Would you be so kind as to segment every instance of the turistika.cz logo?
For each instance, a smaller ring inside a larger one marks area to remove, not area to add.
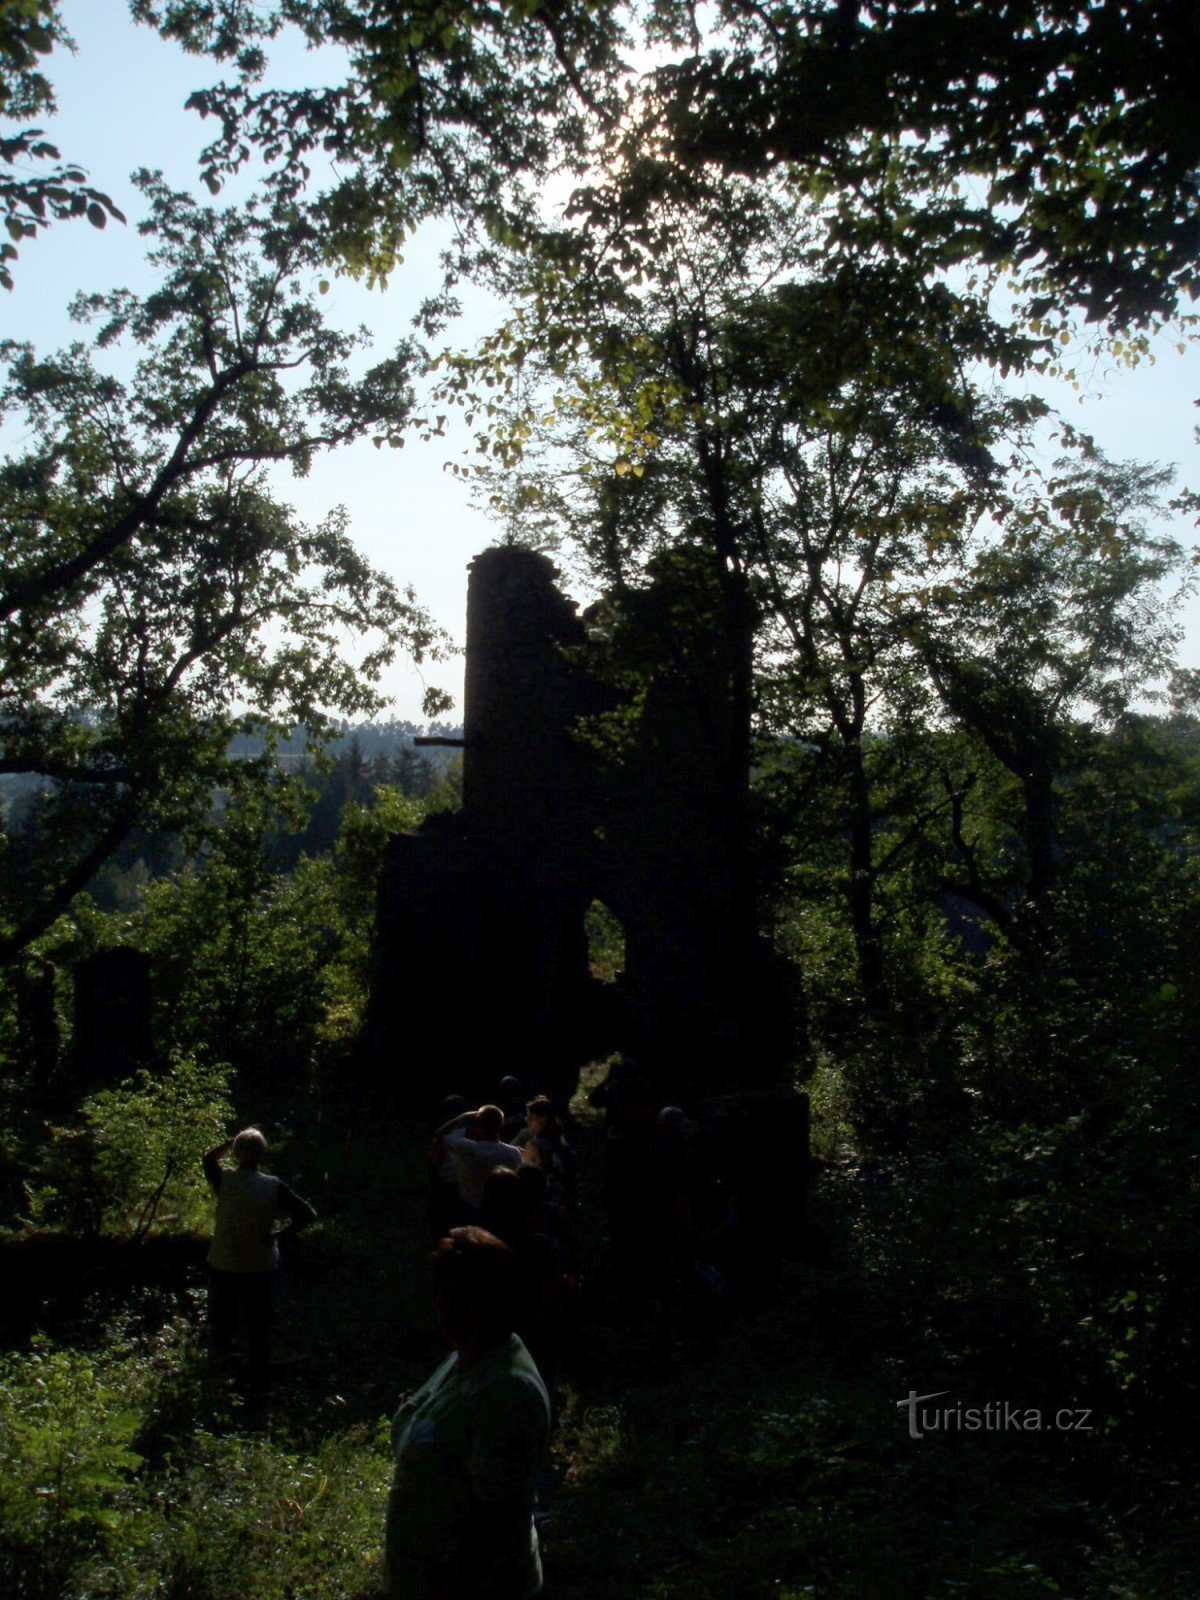
[[[1091,1408],[1064,1408],[1051,1412],[1006,1401],[992,1401],[980,1406],[967,1406],[959,1402],[946,1406],[935,1406],[930,1403],[949,1395],[952,1391],[939,1391],[922,1395],[910,1390],[907,1398],[896,1402],[898,1408],[907,1409],[909,1435],[916,1439],[935,1432],[1048,1432],[1092,1431]]]

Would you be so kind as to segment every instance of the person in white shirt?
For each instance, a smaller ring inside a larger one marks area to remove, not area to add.
[[[229,1350],[240,1318],[245,1320],[251,1369],[256,1377],[264,1377],[267,1366],[267,1338],[273,1311],[279,1256],[278,1239],[283,1232],[296,1233],[315,1219],[315,1209],[280,1180],[259,1170],[268,1150],[265,1138],[257,1128],[249,1128],[204,1155],[204,1172],[217,1200],[215,1226],[210,1252],[209,1321],[214,1346],[220,1351]],[[236,1165],[233,1170],[221,1166],[221,1159],[232,1152]]]
[[[523,1163],[521,1150],[501,1140],[505,1115],[499,1106],[485,1105],[473,1110],[468,1110],[444,1124],[436,1135],[452,1164],[461,1197],[473,1216],[477,1217],[487,1179],[496,1168],[506,1167],[518,1172]]]

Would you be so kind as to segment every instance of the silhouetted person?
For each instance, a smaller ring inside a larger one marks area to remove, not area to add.
[[[572,1272],[576,1253],[574,1231],[570,1215],[563,1206],[550,1197],[546,1171],[541,1166],[525,1163],[515,1175],[522,1189],[530,1225],[534,1231],[543,1233],[554,1241],[562,1254],[568,1270]]]
[[[223,1353],[231,1347],[239,1320],[245,1321],[251,1371],[259,1380],[266,1374],[269,1330],[273,1316],[279,1258],[278,1240],[283,1233],[297,1233],[316,1218],[315,1210],[278,1178],[259,1171],[268,1147],[260,1130],[251,1127],[204,1155],[204,1173],[217,1199],[213,1239],[210,1251],[209,1322],[214,1346]],[[221,1159],[232,1152],[236,1166],[232,1170],[221,1166]]]
[[[513,1145],[520,1149],[526,1162],[541,1167],[546,1171],[552,1198],[560,1204],[573,1205],[578,1198],[577,1165],[574,1152],[567,1140],[560,1112],[554,1101],[545,1095],[536,1097],[526,1105],[525,1127],[513,1138]]]
[[[604,1150],[604,1204],[614,1256],[633,1262],[652,1248],[644,1223],[658,1128],[658,1114],[662,1101],[650,1077],[631,1059],[623,1056],[613,1063],[604,1081],[589,1095],[591,1105],[605,1109],[607,1129]]]
[[[423,1386],[402,1401],[391,1426],[396,1468],[387,1506],[384,1573],[386,1591],[397,1600],[530,1600],[542,1591],[541,1564],[533,1513],[537,1482],[549,1444],[550,1410],[546,1389],[527,1349],[514,1331],[520,1285],[516,1257],[505,1243],[480,1227],[459,1227],[438,1243],[434,1264],[435,1300],[440,1329],[454,1351]]]
[[[605,1111],[606,1141],[629,1139],[646,1149],[657,1134],[659,1110],[663,1103],[661,1093],[651,1076],[629,1057],[619,1057],[612,1065],[606,1077],[590,1094],[588,1103]]]
[[[453,1094],[446,1097],[440,1109],[438,1132],[433,1136],[428,1154],[429,1216],[432,1236],[435,1242],[457,1226],[468,1220],[460,1190],[455,1165],[446,1147],[443,1129],[469,1107],[464,1095]]]
[[[678,1268],[691,1252],[694,1239],[695,1227],[690,1204],[687,1140],[688,1125],[685,1113],[678,1106],[666,1106],[658,1113],[657,1126],[647,1173],[647,1182],[652,1198],[647,1223],[656,1240],[656,1249],[672,1267]]]
[[[650,1206],[649,1227],[658,1242],[658,1252],[667,1270],[674,1275],[678,1287],[707,1298],[723,1297],[733,1225],[728,1198],[715,1167],[716,1152],[712,1139],[689,1122],[681,1107],[667,1106],[659,1113],[657,1137],[650,1172]]]
[[[484,1185],[490,1173],[498,1167],[520,1168],[522,1160],[521,1152],[501,1139],[505,1116],[499,1106],[485,1105],[475,1110],[467,1110],[447,1121],[436,1133],[452,1164],[460,1195],[472,1219],[477,1219]]]
[[[504,1113],[505,1120],[502,1136],[504,1140],[516,1144],[515,1136],[524,1125],[525,1113],[526,1087],[519,1078],[510,1074],[502,1078],[498,1086],[497,1101]]]
[[[569,1291],[564,1256],[554,1238],[537,1225],[544,1219],[533,1190],[518,1172],[498,1168],[486,1182],[481,1205],[481,1225],[506,1243],[516,1256],[519,1286],[515,1329],[532,1355],[553,1402],[563,1341],[565,1308]]]
[[[484,1185],[480,1210],[480,1226],[492,1233],[515,1250],[533,1230],[531,1219],[531,1209],[527,1193],[520,1183],[518,1171],[510,1168],[499,1168],[490,1174]]]

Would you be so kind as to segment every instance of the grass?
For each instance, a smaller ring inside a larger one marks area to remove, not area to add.
[[[898,1402],[910,1385],[885,1321],[849,1308],[845,1321],[828,1315],[827,1296],[840,1285],[832,1269],[798,1267],[790,1271],[783,1295],[768,1317],[733,1321],[714,1336],[692,1326],[668,1344],[655,1328],[615,1333],[621,1354],[577,1388],[565,1417],[559,1448],[563,1477],[547,1543],[547,1569],[574,1600],[618,1594],[634,1600],[778,1600],[781,1595],[819,1600],[1016,1600],[1039,1594],[1112,1600],[1195,1594],[1195,1552],[1187,1490],[1149,1517],[1114,1494],[1115,1442],[1102,1434],[1082,1447],[1059,1436],[949,1433],[912,1440]]]

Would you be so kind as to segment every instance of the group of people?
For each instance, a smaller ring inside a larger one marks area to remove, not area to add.
[[[534,1504],[546,1460],[560,1357],[573,1313],[577,1272],[578,1169],[563,1114],[546,1094],[526,1099],[518,1080],[502,1080],[496,1102],[470,1108],[460,1095],[447,1099],[428,1151],[429,1201],[437,1320],[451,1353],[424,1385],[402,1400],[391,1428],[396,1467],[386,1516],[385,1571],[389,1593],[417,1600],[529,1600],[543,1591]],[[656,1276],[711,1271],[730,1220],[728,1205],[680,1108],[663,1105],[633,1063],[619,1062],[592,1097],[606,1115],[604,1202],[613,1253],[632,1273],[650,1265]],[[314,1208],[262,1168],[267,1143],[258,1129],[248,1129],[204,1156],[205,1173],[217,1197],[209,1301],[213,1343],[227,1350],[240,1317],[246,1324],[252,1371],[263,1372],[281,1236],[309,1225]]]
[[[461,1096],[450,1096],[443,1104],[444,1119],[433,1136],[429,1151],[429,1203],[431,1232],[436,1242],[464,1226],[478,1226],[503,1242],[513,1255],[520,1294],[515,1326],[553,1396],[561,1351],[578,1273],[575,1218],[578,1189],[575,1155],[566,1135],[562,1114],[551,1097],[539,1094],[522,1104],[520,1081],[509,1077],[500,1083],[500,1098],[508,1103],[466,1108]]]
[[[529,1600],[543,1589],[533,1510],[548,1453],[552,1397],[574,1269],[570,1211],[575,1195],[574,1160],[556,1106],[538,1095],[517,1116],[512,1105],[468,1108],[460,1101],[449,1105],[430,1152],[435,1301],[438,1326],[452,1352],[423,1386],[402,1399],[391,1429],[396,1468],[386,1514],[384,1568],[388,1592],[417,1600]],[[217,1201],[208,1282],[210,1336],[218,1353],[230,1350],[239,1322],[244,1323],[252,1382],[265,1378],[281,1239],[307,1227],[317,1216],[312,1206],[279,1179],[262,1171],[268,1144],[259,1129],[248,1128],[203,1156],[204,1172]],[[501,1085],[511,1102],[514,1083]]]
[[[567,1140],[561,1111],[550,1097],[540,1094],[514,1108],[513,1099],[522,1095],[520,1080],[509,1077],[500,1082],[502,1104],[487,1104],[471,1110],[461,1095],[448,1096],[442,1107],[443,1120],[430,1146],[431,1224],[435,1238],[440,1237],[447,1223],[477,1221],[487,1180],[497,1170],[520,1172],[526,1169],[544,1172],[546,1193],[556,1205],[573,1206],[578,1196],[577,1171],[573,1149]]]

